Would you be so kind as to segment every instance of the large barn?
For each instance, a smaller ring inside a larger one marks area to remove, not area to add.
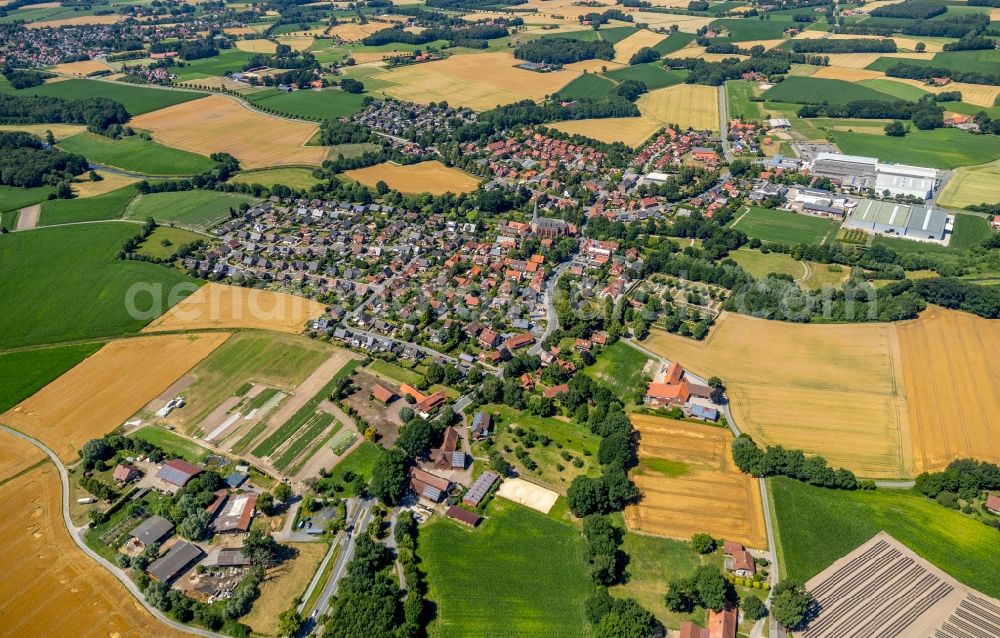
[[[844,228],[854,228],[876,234],[893,235],[910,239],[940,241],[944,239],[948,218],[946,213],[938,209],[918,205],[902,204],[866,199],[861,199],[844,223]]]

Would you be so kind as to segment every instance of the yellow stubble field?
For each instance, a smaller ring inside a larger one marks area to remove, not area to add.
[[[259,38],[257,39],[245,39],[236,41],[236,48],[242,51],[254,53],[261,53],[272,54],[276,51],[277,45],[274,41]]]
[[[453,55],[444,60],[400,67],[372,76],[372,80],[379,80],[391,83],[382,90],[397,99],[425,104],[444,100],[453,105],[459,105],[478,110],[484,110],[525,99],[538,100],[557,91],[580,74],[566,69],[543,74],[515,67],[522,62],[515,59],[510,51],[499,51],[486,53]]]
[[[713,536],[737,541],[754,548],[765,548],[767,544],[760,493],[756,479],[739,471],[731,460],[730,447],[734,437],[728,429],[633,413],[631,420],[640,437],[639,454],[640,464],[631,476],[642,493],[640,501],[626,509],[625,518],[631,528],[647,533],[686,539],[699,532],[709,533]],[[669,461],[675,470],[670,476],[659,471],[655,461]]]
[[[384,163],[369,167],[345,171],[344,176],[371,187],[375,186],[380,181],[384,181],[389,187],[405,193],[419,193],[428,192],[434,195],[440,195],[447,192],[462,193],[474,191],[480,182],[477,178],[456,168],[449,168],[437,160],[408,165],[400,165],[389,163]]]
[[[0,483],[21,472],[46,458],[44,453],[32,444],[19,438],[0,432]]]
[[[46,464],[0,486],[5,515],[0,522],[0,568],[5,576],[0,581],[0,617],[4,618],[0,636],[73,636],[79,638],[140,638],[148,636],[179,638],[190,634],[178,632],[159,622],[134,599],[115,578],[85,555],[73,542],[64,525],[61,512],[61,488],[58,475],[52,464]],[[0,444],[6,445],[13,437],[1,435]]]
[[[620,41],[614,45],[615,54],[614,61],[624,64],[627,64],[632,56],[641,49],[645,47],[653,47],[665,38],[664,34],[655,33],[645,29],[637,31],[628,37]]]
[[[365,24],[351,23],[340,24],[328,30],[329,35],[336,37],[348,42],[356,42],[377,31],[390,27],[387,23],[370,22]]]
[[[997,322],[980,318],[970,314],[931,306],[918,319],[898,324],[899,341],[904,363],[903,374],[908,402],[915,472],[941,470],[953,459],[971,457],[1000,464],[1000,423],[996,420],[1000,412],[1000,326]]]
[[[74,194],[78,197],[83,198],[92,197],[113,191],[138,181],[138,179],[115,173],[111,173],[103,170],[95,170],[95,172],[103,178],[99,181],[92,181],[87,178],[88,173],[83,175],[78,181],[71,184]]]
[[[665,358],[677,361],[701,376],[718,376],[724,381],[738,427],[762,445],[781,445],[824,456],[832,465],[845,467],[866,478],[890,478],[913,475],[908,416],[903,384],[899,343],[894,324],[811,325],[762,320],[725,312],[707,340],[699,342],[655,329],[644,345]]]
[[[40,440],[67,462],[75,460],[82,445],[90,439],[102,436],[119,426],[143,406],[161,393],[228,338],[228,333],[150,336],[130,338],[111,342],[27,399],[0,416],[0,422]]]
[[[304,329],[308,321],[322,316],[326,308],[323,304],[299,296],[269,291],[212,283],[207,283],[175,305],[171,309],[148,325],[143,331],[148,333],[179,330],[224,329],[262,329],[297,334]]]
[[[100,25],[113,24],[125,20],[123,15],[113,14],[115,15],[94,15],[44,21],[34,22],[24,25],[29,29],[58,28],[64,26],[91,25]]]
[[[937,200],[939,205],[957,208],[961,208],[973,204],[979,204],[991,201],[996,198],[997,186],[1000,182],[1000,161],[982,165],[958,168],[951,179],[940,193]]]
[[[79,76],[86,76],[92,72],[113,70],[108,64],[95,60],[87,60],[75,62],[65,63],[57,65],[49,71],[59,74]]]
[[[156,142],[205,155],[221,151],[230,153],[239,159],[245,168],[258,168],[276,165],[300,164],[319,165],[325,158],[327,148],[319,146],[306,146],[306,142],[314,136],[319,125],[266,116],[240,104],[237,99],[220,95],[213,95],[201,99],[176,105],[134,117],[131,122],[132,127],[151,131]]]

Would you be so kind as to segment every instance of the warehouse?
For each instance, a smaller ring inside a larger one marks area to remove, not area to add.
[[[947,215],[942,211],[924,206],[892,203],[867,199],[861,199],[856,207],[845,220],[844,227],[858,229],[874,234],[893,235],[910,239],[929,241],[943,241],[948,221]]]
[[[876,158],[824,152],[818,154],[810,169],[811,175],[829,178],[838,182],[844,190],[859,191],[870,188],[881,195],[914,197],[927,200],[931,198],[938,185],[939,172],[935,169],[908,165],[883,163]]]
[[[938,174],[937,169],[895,164],[885,164],[880,162],[877,166],[877,177],[874,187],[877,193],[883,194],[887,192],[893,196],[909,196],[926,200],[931,198],[937,186]]]
[[[878,162],[876,158],[846,155],[838,153],[820,152],[811,166],[810,173],[815,176],[825,177],[838,181],[843,188],[850,190],[860,190],[868,188],[873,188],[876,180]]]

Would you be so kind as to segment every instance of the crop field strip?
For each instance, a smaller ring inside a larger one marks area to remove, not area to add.
[[[292,439],[287,446],[279,450],[274,462],[275,467],[281,470],[285,470],[308,449],[316,449],[315,441],[326,432],[329,427],[335,423],[333,416],[324,412],[319,412],[300,430],[299,435]],[[337,423],[334,429],[339,428],[341,424]]]
[[[459,194],[474,191],[481,181],[477,178],[456,168],[448,167],[437,161],[426,161],[415,164],[401,165],[385,163],[363,168],[344,171],[344,176],[373,188],[382,180],[390,187],[405,193],[419,193],[428,192],[434,195],[441,195],[447,192]]]

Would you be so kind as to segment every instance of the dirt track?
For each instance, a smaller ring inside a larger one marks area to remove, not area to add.
[[[28,230],[36,228],[40,216],[41,208],[41,204],[34,205],[25,207],[20,210],[17,219],[15,230]]]

